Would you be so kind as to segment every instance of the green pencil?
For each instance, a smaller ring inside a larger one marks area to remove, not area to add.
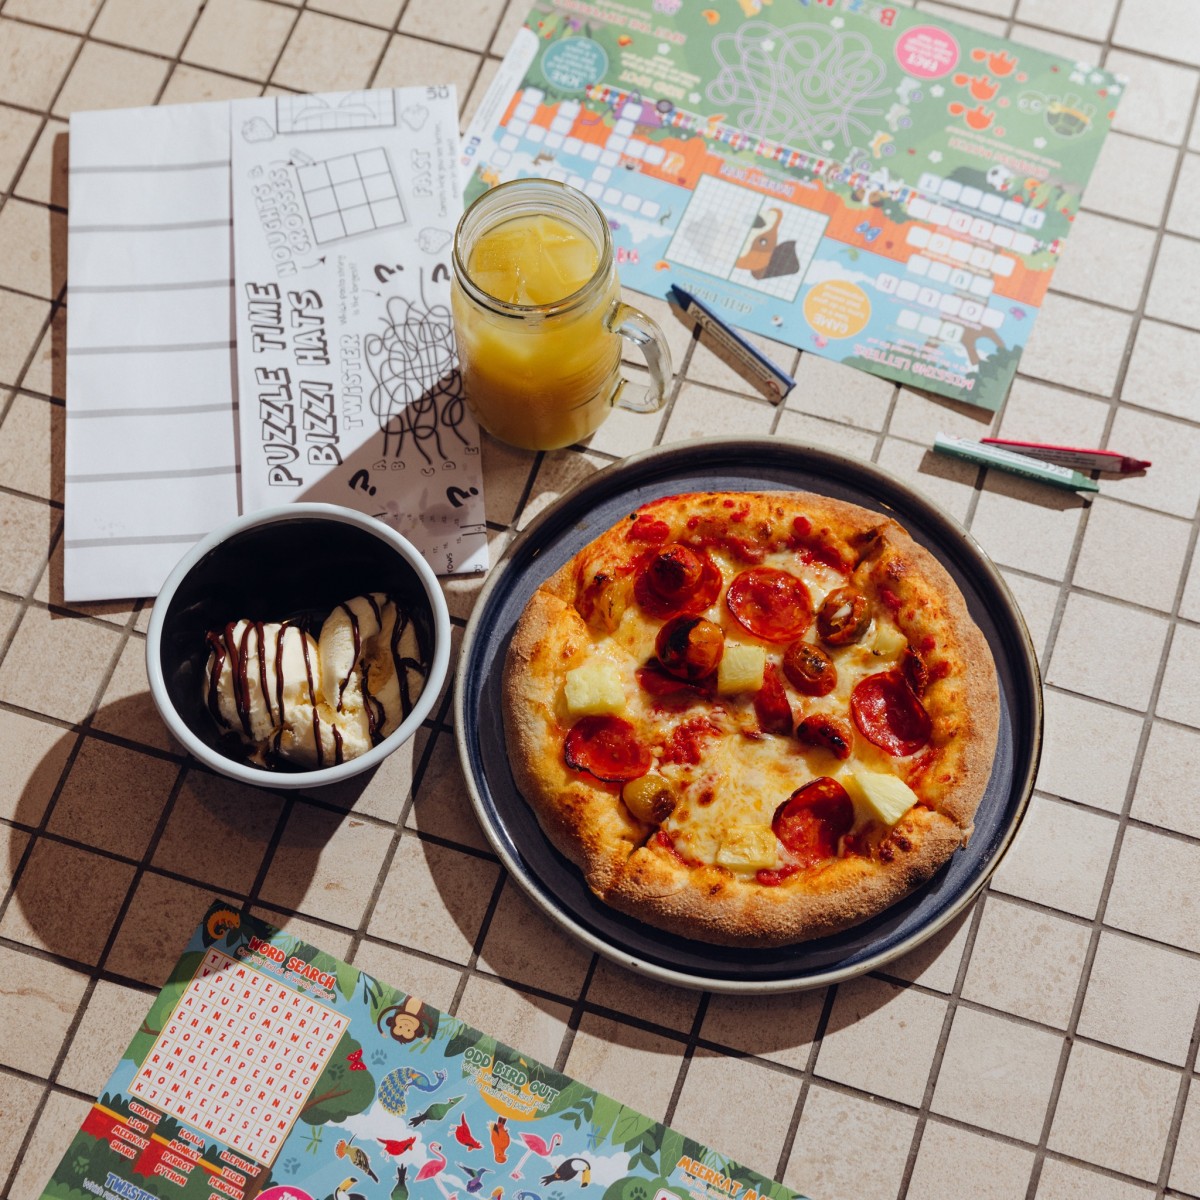
[[[1076,470],[964,438],[938,433],[935,438],[933,449],[937,452],[980,465],[999,469],[1067,490],[1089,492],[1099,492],[1099,484]]]

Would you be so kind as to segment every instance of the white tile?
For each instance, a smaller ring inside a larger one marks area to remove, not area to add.
[[[1113,44],[1194,65],[1200,64],[1200,22],[1196,18],[1195,6],[1188,0],[1124,0],[1113,34]]]
[[[1103,63],[1106,69],[1127,77],[1130,83],[1120,94],[1113,130],[1178,145],[1183,140],[1187,126],[1187,118],[1200,74],[1194,69],[1175,65],[1118,49],[1111,49]]]
[[[1121,401],[1190,420],[1197,419],[1194,364],[1200,357],[1200,333],[1144,319],[1139,325],[1131,358],[1120,396]]]
[[[1072,593],[1068,599],[1046,678],[1049,684],[1143,711],[1148,705],[1168,627],[1164,618],[1098,598]],[[1117,672],[1097,670],[1097,646],[1121,646],[1121,670]]]
[[[1073,579],[1076,586],[1151,608],[1168,611],[1173,607],[1179,576],[1186,560],[1191,529],[1190,523],[1100,497],[1092,503]]]
[[[1200,330],[1200,290],[1196,286],[1196,281],[1200,276],[1200,242],[1188,238],[1167,234],[1161,242],[1145,307],[1146,316],[1159,318]]]
[[[1170,1172],[1169,1186],[1193,1194],[1200,1194],[1200,1087],[1193,1081],[1189,1091]]]
[[[789,1162],[783,1177],[784,1184],[804,1194],[819,1197],[853,1197],[857,1200],[894,1200],[903,1173],[916,1122],[911,1114],[814,1083],[807,1095]]]
[[[1135,938],[1106,931],[1101,934],[1077,1028],[1080,1035],[1175,1065],[1182,1065],[1186,1058],[1200,1000],[1200,960]]]
[[[1082,917],[1094,917],[1100,900],[1117,828],[1114,818],[1034,794],[1015,839],[993,877],[991,888]]]
[[[1200,503],[1200,473],[1195,468],[1200,459],[1200,426],[1171,418],[1143,412],[1121,405],[1115,414],[1107,444],[1120,453],[1151,463],[1151,467],[1141,473],[1122,476],[1105,475],[1100,478],[1101,494],[1178,516],[1191,518]]]
[[[701,1038],[728,1048],[800,1070],[806,1067],[825,1000],[825,992],[819,989],[795,994],[770,995],[750,998],[740,995],[714,993],[710,998],[701,1030]],[[662,992],[662,985],[655,985],[656,991]]]
[[[931,1119],[924,1129],[906,1200],[962,1200],[968,1196],[973,1200],[1010,1200],[1025,1196],[1035,1157],[1031,1150]]]
[[[1179,623],[1174,630],[1156,709],[1157,715],[1200,728],[1200,629]]]
[[[1046,689],[1043,697],[1044,715],[1044,743],[1037,781],[1038,790],[1117,813],[1123,808],[1130,778],[1136,759],[1144,721],[1140,715],[1052,689]]]
[[[1175,171],[1177,153],[1174,148],[1113,132],[1108,134],[1083,195],[1083,205],[1089,210],[1150,225],[1157,225],[1162,215]]]
[[[1151,729],[1138,775],[1138,779],[1130,811],[1133,818],[1200,839],[1200,770],[1180,770],[1180,764],[1200,764],[1200,732],[1155,720]]]
[[[1153,1200],[1155,1192],[1153,1187],[1141,1185],[1072,1163],[1046,1156],[1039,1182],[1035,1200],[1078,1200],[1083,1196],[1088,1200]]]
[[[1133,310],[1139,305],[1156,239],[1154,230],[1082,210],[1077,215],[1052,280],[1053,287],[1056,291]]]
[[[889,437],[884,439],[876,461],[881,466],[902,478],[906,483],[944,509],[957,520],[964,522],[973,495],[978,469],[975,465],[932,452],[932,436],[927,446]]]
[[[861,1090],[912,1105],[920,1103],[945,1015],[945,1002],[912,989],[905,989],[867,977],[840,985],[819,1052],[815,1069],[817,1076],[849,1085]],[[901,1037],[906,1048],[903,1055],[893,1052]]]
[[[692,1057],[671,1123],[689,1130],[690,1136],[722,1153],[736,1156],[740,1163],[767,1175],[774,1174],[799,1095],[800,1081],[747,1059],[721,1057],[701,1048]]]
[[[1105,910],[1105,921],[1108,925],[1190,951],[1200,951],[1200,903],[1193,883],[1200,871],[1200,844],[1130,826],[1125,832],[1115,874]]]
[[[1200,191],[1200,155],[1187,153],[1184,157],[1176,184],[1166,226],[1171,231],[1193,237],[1200,237],[1200,205],[1195,202]]]
[[[1021,371],[1040,380],[1061,384],[1101,396],[1109,396],[1115,386],[1132,323],[1131,316],[1053,293],[1048,295],[1031,334],[1021,361]]]
[[[665,1064],[678,1058],[682,1047],[679,1043],[606,1017],[584,1013],[571,1045],[565,1068],[572,1077],[646,1114],[661,1119],[666,1113],[678,1076],[678,1068],[664,1070]]]
[[[1060,586],[1009,570],[1001,573],[1013,596],[1027,629],[1041,668],[1045,670],[1046,648],[1056,609]]]
[[[796,386],[785,399],[785,408],[877,432],[883,428],[896,388],[894,383],[871,374],[809,353],[802,353],[795,374]]]
[[[1038,1141],[1053,1086],[1063,1041],[1062,1036],[1000,1016],[960,1006],[956,1009],[940,1067],[931,1107],[932,1111],[1028,1142]]]
[[[962,992],[965,999],[1064,1030],[1069,1023],[1091,934],[1088,925],[1011,901],[995,893],[988,896],[976,935]]]
[[[1073,1045],[1049,1137],[1049,1148],[1109,1169],[1154,1181],[1161,1162],[1178,1086],[1178,1072],[1102,1048],[1078,1042]]]
[[[1116,9],[1116,0],[1046,0],[1020,0],[1016,13],[1018,20],[1064,32],[1080,37],[1102,40],[1107,37],[1112,16]]]
[[[989,470],[972,519],[971,532],[995,562],[1056,580],[1064,580],[1084,510],[1084,503],[1077,495],[998,470]]]

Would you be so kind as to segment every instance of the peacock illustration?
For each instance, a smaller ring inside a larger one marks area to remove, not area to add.
[[[423,1072],[411,1067],[401,1067],[389,1073],[380,1084],[378,1092],[378,1100],[385,1110],[395,1115],[404,1115],[407,1110],[408,1091],[411,1087],[428,1094],[437,1091],[447,1078],[446,1072],[442,1070],[435,1071],[432,1078]]]

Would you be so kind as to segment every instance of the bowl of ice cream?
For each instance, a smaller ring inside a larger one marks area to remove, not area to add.
[[[170,732],[196,758],[215,771],[250,784],[274,788],[311,788],[341,781],[375,766],[416,732],[437,699],[448,671],[450,618],[438,580],[420,552],[403,536],[370,516],[332,505],[299,503],[249,514],[200,540],[175,567],[155,601],[147,636],[147,670],[153,699]]]

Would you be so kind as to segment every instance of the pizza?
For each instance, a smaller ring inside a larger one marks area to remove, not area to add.
[[[879,914],[929,879],[968,838],[992,768],[1000,708],[990,649],[947,570],[894,520],[847,502],[804,492],[712,493],[673,495],[645,504],[579,551],[532,594],[513,632],[503,674],[503,716],[513,777],[552,844],[581,870],[592,893],[614,908],[672,933],[717,944],[770,947],[829,935]]]

